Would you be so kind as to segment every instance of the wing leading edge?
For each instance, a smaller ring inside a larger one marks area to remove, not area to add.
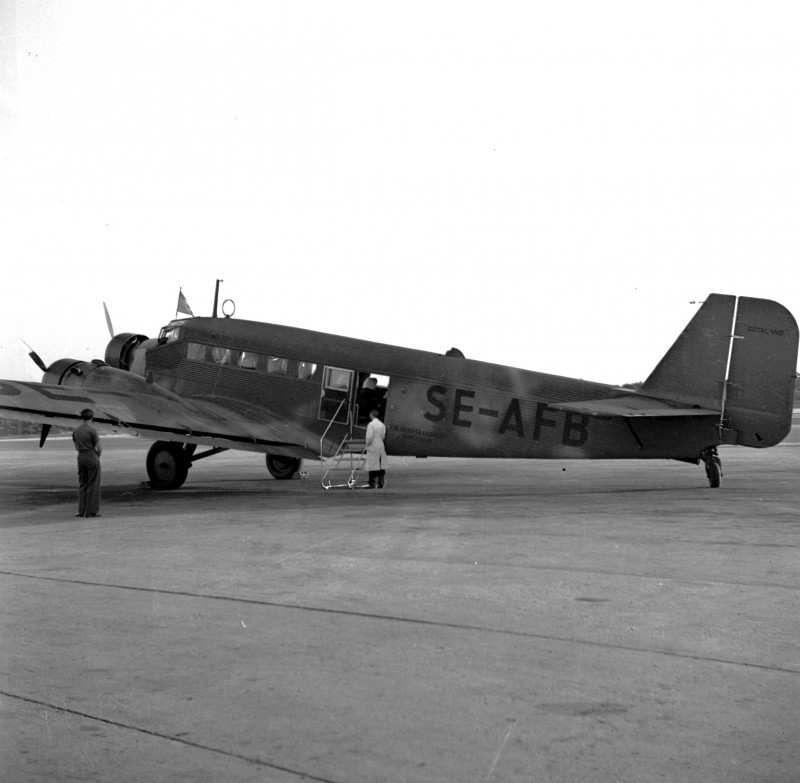
[[[184,400],[153,384],[136,392],[108,391],[82,387],[77,388],[18,381],[0,381],[0,416],[10,419],[57,426],[74,427],[78,421],[80,409],[88,407],[95,409],[94,425],[103,431],[122,433],[148,438],[301,457],[319,457],[318,437],[308,430],[283,420],[267,407],[244,406],[236,400]]]

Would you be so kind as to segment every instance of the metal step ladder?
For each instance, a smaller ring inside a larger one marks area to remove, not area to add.
[[[336,451],[328,460],[323,460],[323,466],[322,485],[324,489],[339,488],[346,487],[353,490],[357,485],[359,476],[366,462],[366,440],[354,437],[350,434],[346,434],[343,438]]]

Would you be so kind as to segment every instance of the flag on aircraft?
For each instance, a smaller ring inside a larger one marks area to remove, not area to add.
[[[194,315],[191,308],[182,292],[182,289],[179,289],[179,296],[176,311],[176,316],[178,312],[179,313],[187,314],[193,317]]]

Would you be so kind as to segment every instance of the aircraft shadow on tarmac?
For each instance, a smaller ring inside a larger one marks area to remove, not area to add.
[[[416,505],[427,502],[433,505],[489,502],[493,499],[544,498],[585,499],[590,496],[663,495],[687,497],[708,495],[708,489],[702,482],[688,483],[676,476],[668,480],[661,478],[655,483],[644,477],[638,487],[636,477],[630,477],[627,483],[615,482],[613,486],[599,486],[594,480],[585,484],[574,479],[560,485],[532,474],[530,482],[523,485],[504,483],[461,483],[456,475],[444,481],[442,475],[430,476],[431,481],[420,485],[400,483],[381,491],[368,491],[360,488],[323,491],[315,481],[273,481],[269,480],[217,479],[206,485],[195,483],[170,492],[155,490],[149,487],[118,483],[103,485],[101,513],[109,522],[114,516],[137,515],[144,511],[161,514],[188,512],[202,505],[204,511],[212,511],[214,506],[225,512],[236,511],[237,500],[245,507],[261,497],[272,505],[264,508],[265,512],[302,507],[340,509],[348,506],[401,507],[406,503]],[[24,524],[54,522],[53,507],[65,506],[64,521],[71,520],[77,501],[77,490],[72,488],[43,489],[39,487],[19,488],[6,508],[41,512],[34,521],[27,513]],[[735,493],[737,488],[729,484],[725,494]],[[4,524],[14,521],[7,517]]]

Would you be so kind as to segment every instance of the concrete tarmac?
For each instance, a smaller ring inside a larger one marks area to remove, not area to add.
[[[128,438],[105,438],[102,517],[78,519],[75,457],[68,440],[0,442],[0,780],[9,783],[64,781],[235,783],[242,781],[361,783],[644,781],[793,783],[800,779],[800,650],[798,634],[800,448],[791,443],[766,450],[723,449],[723,487],[711,490],[701,467],[669,462],[391,460],[386,490],[321,490],[318,465],[308,464],[309,480],[271,481],[258,454],[228,453],[196,463],[183,489],[161,493],[141,487],[147,444]]]

